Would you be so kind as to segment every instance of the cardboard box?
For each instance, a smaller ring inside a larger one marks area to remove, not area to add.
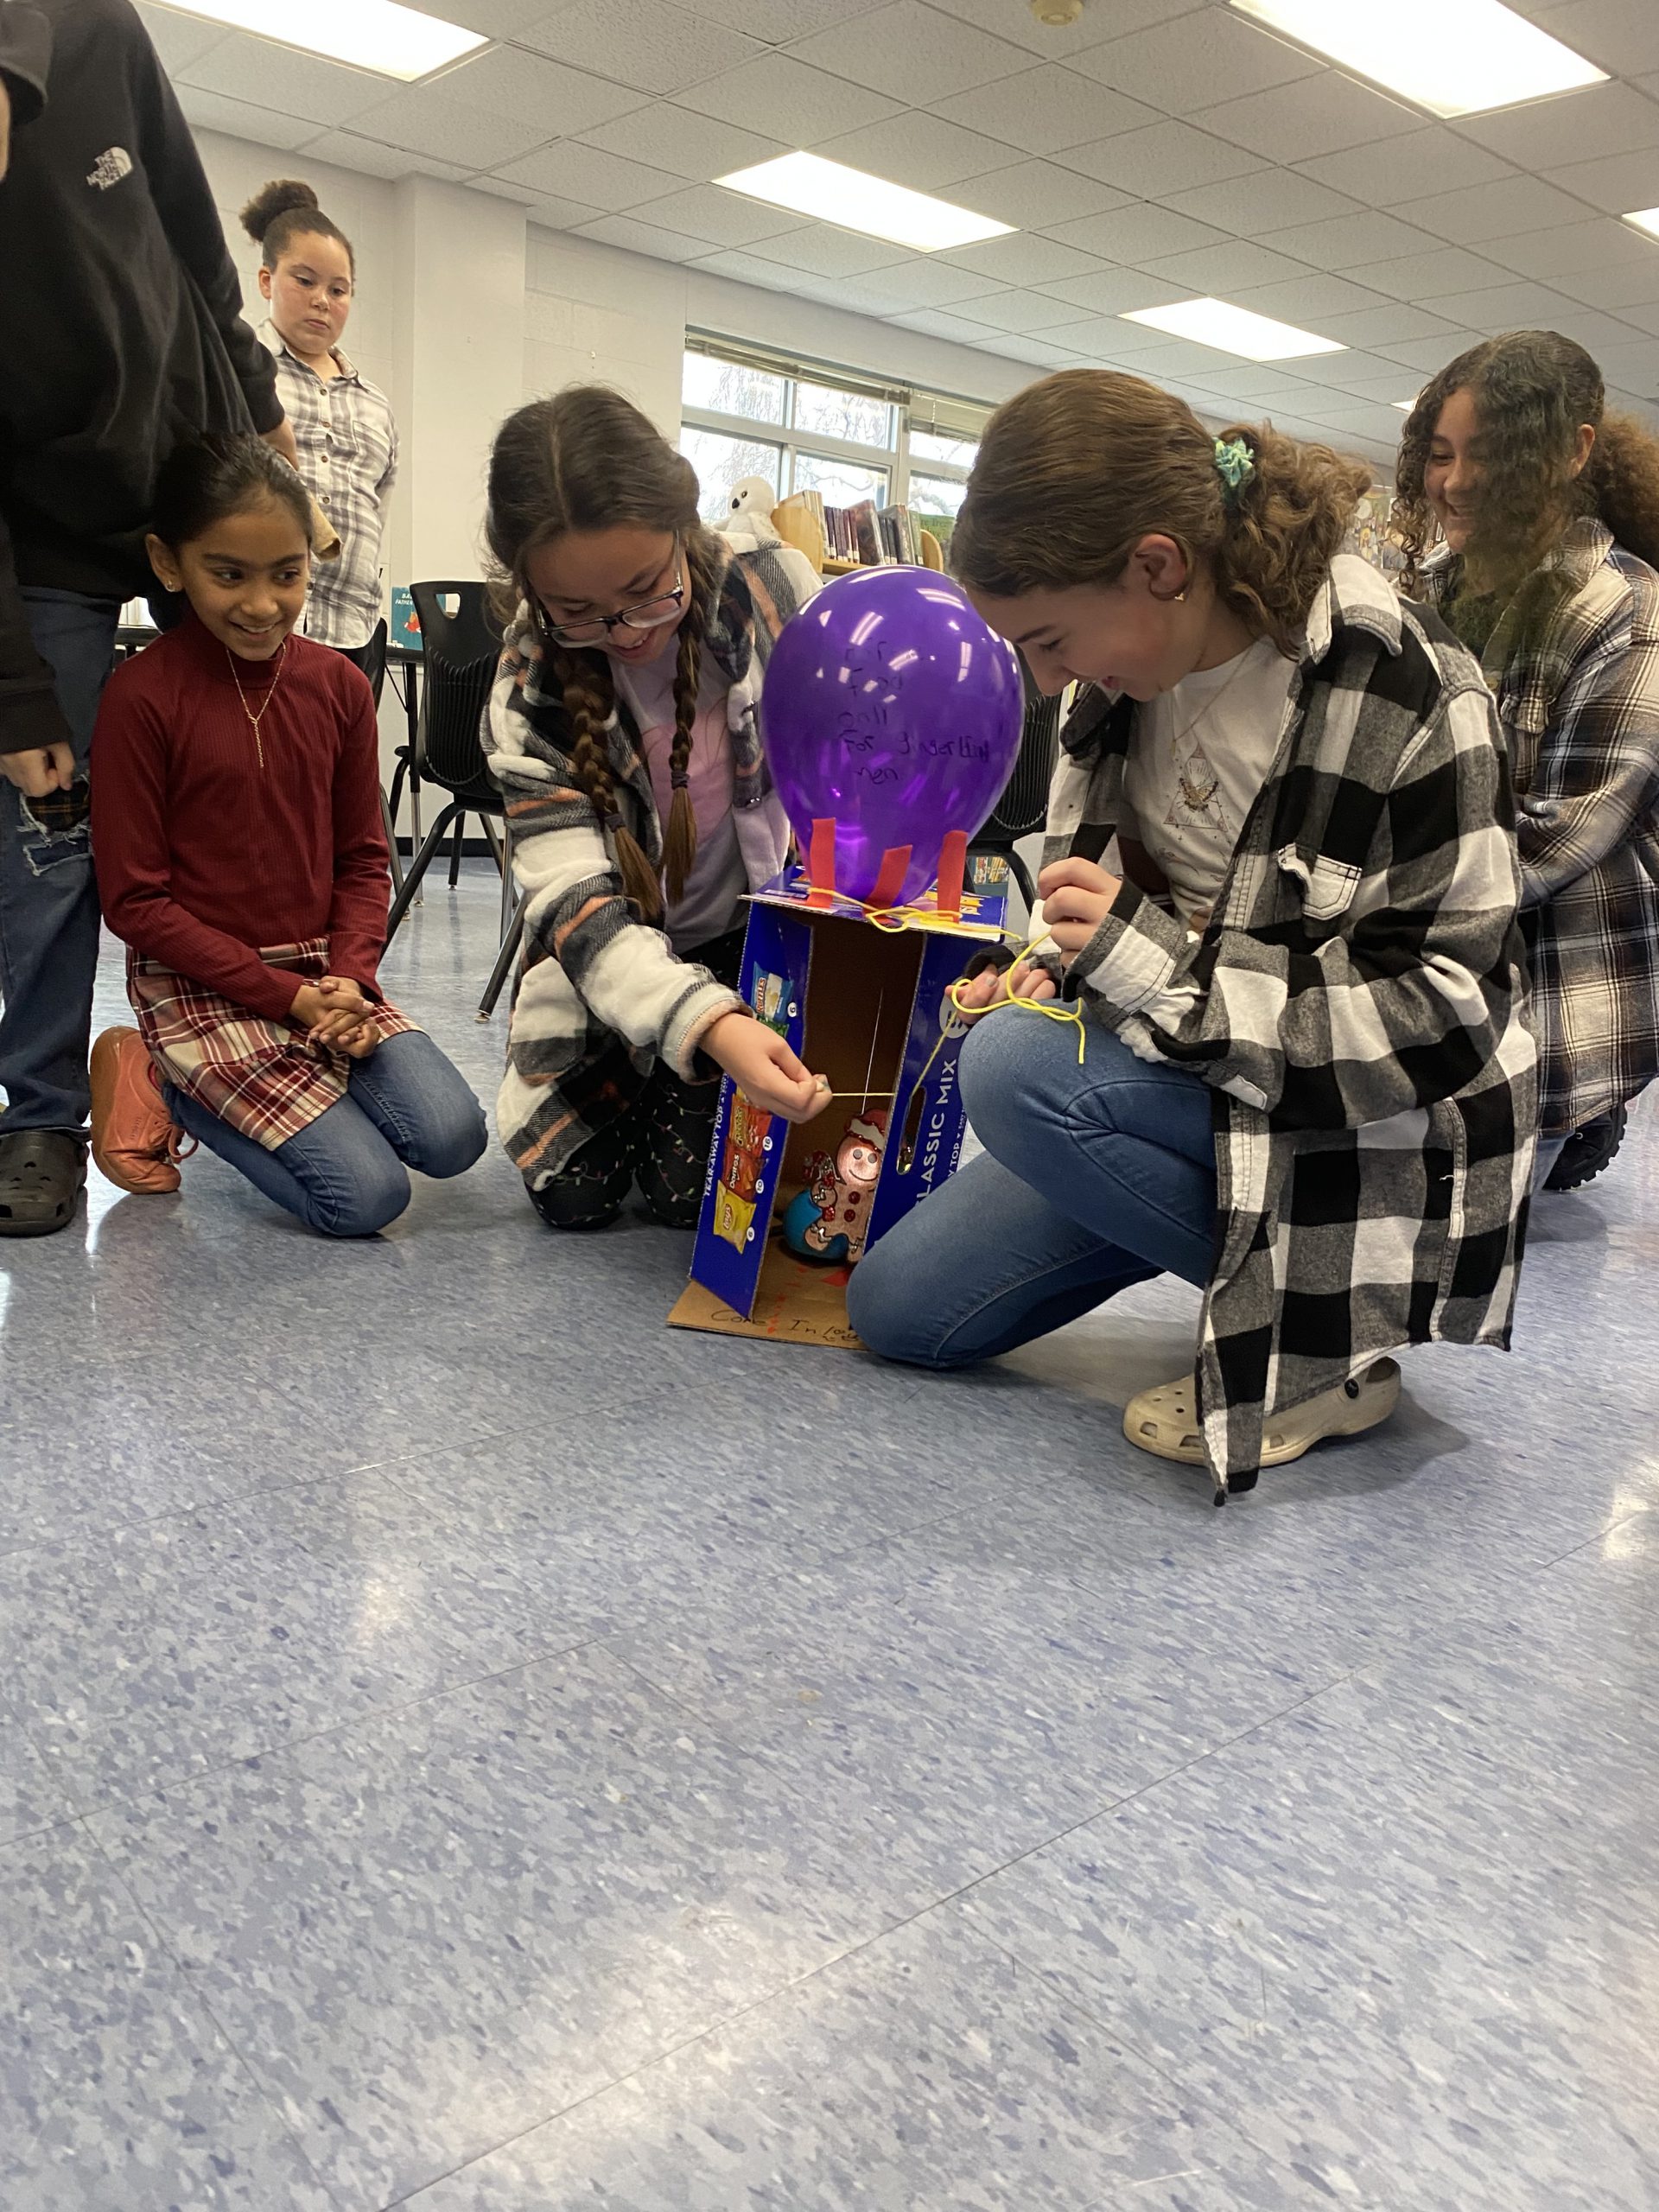
[[[837,1096],[815,1122],[796,1127],[753,1109],[728,1078],[722,1088],[690,1283],[669,1317],[671,1325],[855,1348],[845,1307],[849,1265],[802,1260],[782,1240],[783,1213],[808,1180],[812,1155],[836,1153],[852,1119],[887,1116],[882,1165],[862,1227],[867,1249],[956,1170],[965,1123],[957,1082],[957,1063],[964,1028],[946,995],[976,951],[1001,937],[1002,899],[967,898],[960,918],[918,913],[917,926],[879,930],[860,907],[812,888],[803,873],[793,872],[751,901],[740,988],[760,1018],[771,1021],[809,1067],[827,1076]]]

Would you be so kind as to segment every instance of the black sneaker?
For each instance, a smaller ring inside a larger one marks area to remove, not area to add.
[[[72,1218],[86,1178],[86,1145],[83,1140],[56,1131],[28,1129],[0,1134],[0,1236],[27,1236],[49,1235],[65,1228]]]
[[[1627,1127],[1627,1109],[1623,1103],[1607,1113],[1592,1118],[1570,1137],[1547,1179],[1545,1189],[1556,1192],[1570,1192],[1587,1185],[1607,1167],[1620,1147]]]

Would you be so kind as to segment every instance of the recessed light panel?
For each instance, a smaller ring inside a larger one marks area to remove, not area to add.
[[[406,82],[414,82],[489,43],[483,35],[390,0],[167,0],[175,12],[224,24],[282,44]]]
[[[1342,344],[1209,296],[1128,313],[1120,319],[1134,321],[1227,353],[1257,361],[1285,359],[1347,350]]]
[[[1606,73],[1499,0],[1230,0],[1236,10],[1444,118],[1484,112],[1608,81]]]
[[[923,251],[939,251],[1010,233],[1015,227],[816,155],[798,150],[715,180],[723,188],[847,229]]]

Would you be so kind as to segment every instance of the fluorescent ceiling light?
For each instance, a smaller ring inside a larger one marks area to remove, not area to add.
[[[1396,410],[1408,414],[1414,410],[1417,403],[1414,398],[1390,403],[1391,406]]]
[[[1254,360],[1275,360],[1348,350],[1341,344],[1209,296],[1128,313],[1120,318],[1136,321],[1217,350]]]
[[[1499,0],[1231,0],[1236,10],[1442,118],[1487,111],[1607,81],[1607,74]]]
[[[1644,210],[1627,213],[1623,219],[1650,235],[1659,238],[1659,207]]]
[[[278,43],[405,81],[413,82],[490,42],[483,35],[390,0],[164,0],[176,12],[230,26]]]
[[[935,251],[1009,233],[1015,227],[816,155],[798,150],[715,180],[723,188],[852,231],[925,251]]]

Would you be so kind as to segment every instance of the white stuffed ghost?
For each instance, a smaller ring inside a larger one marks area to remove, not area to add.
[[[753,475],[742,478],[734,485],[727,513],[715,525],[736,550],[755,550],[763,546],[775,546],[782,541],[770,518],[778,498],[773,486],[762,477]]]

